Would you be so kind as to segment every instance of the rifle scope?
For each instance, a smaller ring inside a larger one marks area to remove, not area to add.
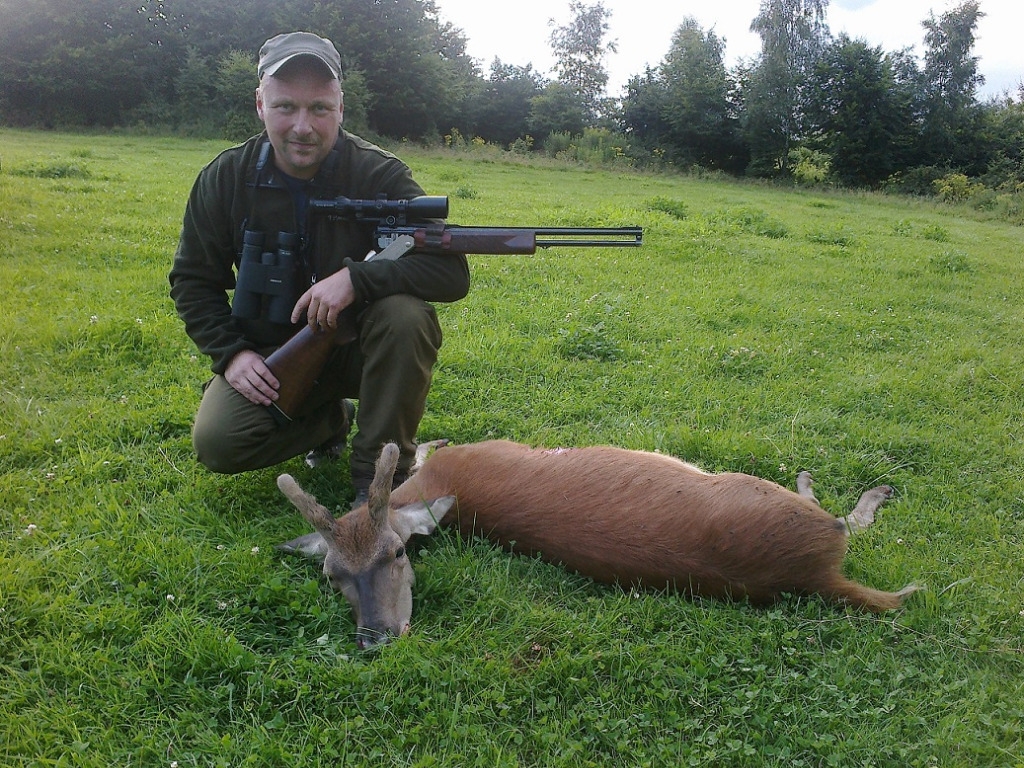
[[[350,199],[345,197],[339,197],[332,199],[315,199],[309,201],[309,208],[312,213],[326,214],[334,217],[351,219],[389,226],[400,226],[411,222],[447,218],[449,209],[447,196],[424,196],[407,199],[390,200],[385,197],[369,200]]]

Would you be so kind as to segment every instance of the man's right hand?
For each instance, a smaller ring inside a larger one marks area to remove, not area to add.
[[[224,377],[233,388],[254,404],[266,406],[277,400],[280,383],[265,363],[264,358],[253,350],[243,350],[233,357],[225,370]]]

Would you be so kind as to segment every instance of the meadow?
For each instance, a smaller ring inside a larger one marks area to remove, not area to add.
[[[420,438],[469,442],[498,436],[548,447],[605,443],[677,455],[711,470],[749,471],[793,488],[797,472],[810,469],[823,507],[845,515],[865,488],[885,482],[897,489],[874,527],[852,538],[846,572],[884,590],[925,584],[899,611],[875,616],[792,595],[769,608],[599,586],[556,567],[441,532],[412,546],[417,581],[412,633],[373,654],[357,652],[349,610],[310,563],[277,554],[273,545],[307,531],[304,522],[275,488],[275,476],[285,470],[339,513],[352,495],[345,462],[314,470],[299,461],[238,476],[215,476],[194,461],[189,430],[209,364],[188,340],[169,300],[166,279],[190,183],[224,143],[124,135],[87,136],[0,130],[0,764],[7,766],[1024,766],[1024,267],[1024,228],[963,209],[914,199],[519,161],[506,155],[397,147],[429,194],[450,195],[452,223],[528,226],[644,226],[642,249],[549,249],[532,256],[470,256],[474,286],[465,300],[438,308],[446,335]]]

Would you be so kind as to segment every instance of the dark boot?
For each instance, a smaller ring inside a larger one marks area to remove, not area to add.
[[[351,400],[343,399],[341,403],[343,416],[342,427],[333,436],[316,448],[308,452],[305,458],[306,464],[312,468],[337,460],[345,450],[347,438],[355,418],[355,405]]]
[[[351,510],[365,504],[368,503],[368,491],[373,478],[354,474],[352,478],[356,493],[351,505]],[[396,488],[407,480],[409,476],[408,472],[397,471],[392,482],[392,490]]]

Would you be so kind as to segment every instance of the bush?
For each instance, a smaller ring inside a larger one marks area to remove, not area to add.
[[[624,136],[605,129],[595,129],[589,128],[579,135],[571,135],[567,133],[550,133],[544,144],[545,153],[559,159],[581,164],[601,166],[633,166],[628,154],[628,145]]]
[[[526,155],[532,151],[534,143],[534,138],[528,135],[527,136],[518,138],[509,145],[509,149],[513,154]]]
[[[945,202],[956,203],[967,201],[984,190],[984,186],[980,183],[971,181],[965,173],[951,173],[939,179],[934,180],[933,184],[937,196]]]
[[[665,213],[677,219],[683,220],[687,218],[688,212],[686,204],[679,200],[659,196],[651,199],[648,203],[648,209]]]
[[[919,166],[895,174],[887,179],[882,185],[883,191],[927,197],[936,195],[935,182],[948,174],[951,169],[934,166]]]
[[[20,167],[16,167],[10,171],[11,175],[18,176],[48,179],[67,179],[71,178],[84,179],[92,178],[93,173],[85,164],[76,159],[70,160],[54,157],[49,160],[33,162]]]
[[[790,151],[789,160],[792,174],[794,179],[798,184],[807,185],[815,185],[822,184],[828,181],[831,174],[831,157],[826,153],[805,147],[801,147]]]

